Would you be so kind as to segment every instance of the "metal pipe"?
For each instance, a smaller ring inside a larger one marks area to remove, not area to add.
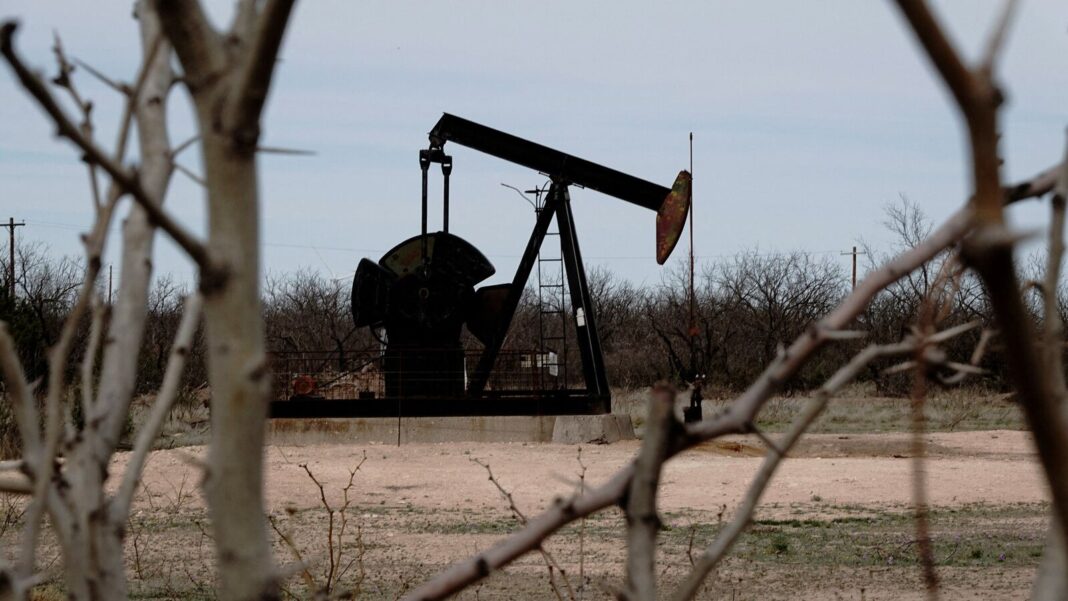
[[[452,157],[445,154],[442,158],[443,188],[443,231],[448,233],[449,227],[450,198],[449,193],[450,189],[449,185],[452,168]]]
[[[421,209],[422,213],[421,228],[421,255],[424,267],[428,259],[428,242],[427,238],[428,228],[428,172],[430,161],[429,150],[421,150],[419,154],[419,162],[421,170],[422,184],[422,188]]]

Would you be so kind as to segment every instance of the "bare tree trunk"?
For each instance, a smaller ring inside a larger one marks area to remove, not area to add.
[[[1030,597],[1032,601],[1062,601],[1068,597],[1068,575],[1062,567],[1068,562],[1065,552],[1065,545],[1061,534],[1062,530],[1057,524],[1051,523],[1041,562],[1033,586]],[[1051,520],[1056,521],[1058,517],[1054,516]]]
[[[255,156],[236,153],[230,138],[202,131],[209,202],[209,243],[212,253],[229,267],[225,286],[206,295],[205,316],[212,395],[209,470],[204,484],[216,537],[223,599],[258,599],[263,591],[273,588],[274,575],[263,511],[262,453],[269,386],[259,294],[259,219]],[[240,579],[228,579],[227,573],[247,575]],[[201,115],[202,122],[210,122],[210,116]]]
[[[184,68],[187,84],[196,105],[207,193],[209,221],[208,254],[212,264],[201,269],[200,284],[204,296],[209,378],[212,388],[211,415],[211,444],[204,486],[215,534],[221,597],[238,601],[277,598],[278,591],[263,509],[263,445],[269,386],[260,295],[258,176],[256,154],[259,140],[261,115],[293,0],[269,0],[261,5],[251,0],[239,1],[232,29],[222,34],[213,29],[197,0],[157,0],[165,30]]]

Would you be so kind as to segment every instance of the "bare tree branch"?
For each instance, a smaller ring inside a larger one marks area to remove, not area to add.
[[[103,464],[114,451],[123,427],[123,418],[128,412],[135,385],[138,367],[137,354],[144,330],[147,313],[146,306],[152,273],[152,253],[156,231],[147,212],[136,203],[129,212],[122,228],[122,257],[119,265],[121,284],[112,309],[107,338],[110,342],[102,359],[98,407],[90,423],[99,424],[99,437],[95,437],[92,461]],[[161,31],[158,16],[145,1],[135,7],[139,23],[142,52],[147,59],[143,63],[134,91],[127,100],[126,107],[136,120],[141,167],[138,177],[150,195],[163,203],[172,174],[169,155],[169,138],[166,122],[168,96],[173,80],[171,65],[172,51]],[[116,146],[121,149],[126,142],[121,136]]]
[[[77,298],[64,323],[57,342],[48,352],[48,364],[47,391],[45,402],[43,443],[36,456],[27,459],[33,463],[34,487],[33,495],[26,512],[19,571],[20,582],[29,582],[32,577],[42,518],[49,497],[48,493],[55,467],[55,461],[63,430],[63,396],[65,391],[66,369],[76,330],[90,303],[101,264],[100,258],[103,252],[111,220],[118,197],[113,195],[98,216],[92,230],[84,239],[87,258],[87,266]]]
[[[1058,404],[1063,407],[1068,396],[1063,369],[1063,323],[1060,312],[1058,293],[1060,281],[1061,265],[1064,252],[1065,204],[1068,197],[1068,161],[1059,171],[1054,195],[1051,200],[1051,214],[1046,271],[1043,286],[1043,343],[1042,356],[1047,386],[1058,399]],[[1035,601],[1052,601],[1068,597],[1068,572],[1064,569],[1068,561],[1063,528],[1059,527],[1059,517],[1055,512],[1051,519],[1050,530],[1043,553],[1043,558],[1033,584],[1032,597]]]
[[[974,193],[973,204],[976,208],[976,231],[963,246],[964,256],[975,268],[984,282],[1005,342],[1007,362],[1051,489],[1055,509],[1064,540],[1068,540],[1068,426],[1060,400],[1050,386],[1033,341],[1037,333],[1021,298],[1012,253],[1011,237],[1005,230],[999,168],[997,114],[1002,99],[989,68],[967,69],[922,0],[898,0],[898,4],[928,56],[935,65],[953,94],[969,132]]]
[[[713,544],[696,559],[692,570],[671,596],[672,601],[686,601],[695,597],[710,572],[718,565],[750,523],[762,495],[782,460],[826,406],[828,402],[840,389],[851,381],[869,364],[880,357],[898,355],[910,352],[917,346],[913,340],[889,345],[870,345],[837,370],[816,393],[791,425],[790,429],[774,447],[770,448],[762,465],[750,484],[745,496],[731,521],[717,536]]]
[[[926,463],[927,452],[926,435],[926,410],[929,357],[937,354],[932,341],[940,321],[946,314],[942,309],[948,289],[956,286],[956,281],[960,274],[958,259],[954,256],[943,263],[933,284],[923,299],[915,329],[922,338],[914,353],[913,383],[910,396],[911,430],[911,469],[915,535],[928,601],[937,601],[939,594],[939,580],[935,565],[933,547],[930,534]],[[965,331],[959,327],[954,329]]]
[[[5,473],[0,475],[0,492],[5,493],[28,495],[33,493],[35,489],[31,480],[25,476],[26,475]]]
[[[549,585],[558,600],[563,601],[563,595],[555,579],[555,573],[559,572],[563,579],[570,600],[574,601],[576,597],[569,578],[566,573],[553,556],[544,546],[540,546],[536,549],[542,557],[547,567]],[[514,497],[501,483],[494,474],[490,466],[474,457],[471,461],[486,470],[489,480],[495,487],[501,496],[507,501],[509,510],[518,523],[523,527],[527,524],[528,519],[515,502]]]
[[[960,106],[969,106],[973,105],[972,96],[976,93],[974,89],[974,81],[967,67],[960,59],[956,50],[923,0],[898,0],[897,4],[911,26],[912,30],[926,49],[929,57]]]
[[[997,135],[996,112],[1002,101],[1001,93],[994,84],[989,71],[971,72],[963,62],[924,0],[898,0],[897,4],[908,21],[914,33],[952,94],[965,120],[970,138],[972,169],[975,188],[973,200],[977,217],[982,223],[1003,224],[1001,189],[999,181],[999,160],[997,150]]]
[[[989,37],[980,65],[981,70],[992,71],[996,61],[1000,55],[1019,3],[1017,0],[1003,0],[1002,10]]]
[[[116,149],[114,153],[114,160],[120,162],[124,161],[129,129],[137,113],[137,107],[154,67],[154,63],[161,54],[164,43],[162,35],[157,32],[150,42],[139,72],[132,88],[128,89],[124,113],[117,135]],[[157,204],[162,199],[156,199]]]
[[[74,57],[73,62],[87,71],[91,75],[106,86],[119,93],[124,95],[129,94],[129,88],[125,85],[110,78],[97,69],[86,63]]]
[[[161,385],[149,415],[141,425],[120,486],[114,497],[112,509],[114,519],[121,522],[125,521],[140,479],[143,467],[155,441],[159,436],[170,412],[177,400],[188,355],[200,320],[202,301],[200,294],[192,294],[186,301],[182,319],[177,332]]]
[[[172,161],[182,152],[189,147],[200,140],[201,136],[199,134],[190,137],[172,149],[169,154]]]
[[[963,237],[970,229],[972,212],[967,207],[954,214],[919,245],[902,253],[871,274],[827,317],[796,340],[761,376],[744,394],[733,401],[727,411],[709,420],[688,426],[685,435],[676,437],[669,455],[674,455],[698,443],[731,433],[746,433],[757,412],[784,381],[793,375],[827,340],[820,332],[844,330],[861,313],[876,294]],[[567,524],[619,502],[629,488],[634,469],[632,464],[620,470],[601,486],[581,495],[559,503],[544,513],[529,520],[526,527],[473,557],[460,561],[404,596],[405,601],[422,601],[444,599],[539,546],[543,540]]]
[[[154,0],[154,5],[158,13],[165,32],[180,60],[185,72],[184,80],[190,91],[196,93],[222,75],[226,68],[223,38],[213,27],[198,0]]]
[[[1043,355],[1046,377],[1050,379],[1048,386],[1051,390],[1063,403],[1068,392],[1063,371],[1063,324],[1058,307],[1058,294],[1063,256],[1065,251],[1064,232],[1065,227],[1066,199],[1068,195],[1068,161],[1061,170],[1056,189],[1051,199],[1051,218],[1049,227],[1046,271],[1043,286]]]
[[[192,171],[176,162],[171,166],[176,170],[183,174],[195,183],[203,187],[207,184],[204,179]]]
[[[249,49],[242,63],[235,74],[234,87],[237,96],[229,105],[230,112],[228,121],[231,125],[236,149],[240,152],[254,153],[260,137],[260,118],[267,96],[284,34],[295,0],[267,0],[266,4],[257,17]]]
[[[106,308],[98,296],[94,296],[92,303],[92,318],[89,337],[81,368],[81,398],[83,414],[87,418],[92,415],[94,382],[93,381],[97,355],[99,351],[104,327],[104,320],[106,313]]]
[[[32,460],[38,455],[40,447],[39,417],[31,387],[26,381],[25,374],[6,323],[0,321],[0,369],[7,385],[8,399],[12,404],[12,408],[23,447],[22,452],[24,457]]]
[[[1010,186],[1003,190],[1003,202],[1007,205],[1020,201],[1032,198],[1038,198],[1044,196],[1053,190],[1066,166],[1066,163],[1060,163],[1045,170],[1029,179]]]
[[[626,591],[623,597],[634,600],[651,600],[656,598],[656,543],[661,524],[656,507],[656,496],[663,464],[668,459],[672,442],[678,428],[674,413],[675,391],[671,386],[662,384],[655,387],[650,395],[647,425],[641,449],[635,461],[626,504],[627,536]]]
[[[17,54],[13,45],[13,35],[18,25],[9,21],[0,26],[0,52],[5,58],[26,90],[35,98],[56,124],[58,135],[68,139],[84,152],[88,161],[98,165],[145,210],[152,222],[166,232],[201,268],[209,273],[218,275],[219,270],[210,259],[207,248],[159,206],[158,199],[151,198],[143,188],[135,172],[131,172],[110,157],[94,143],[85,137],[78,127],[73,124],[37,75],[28,69]]]

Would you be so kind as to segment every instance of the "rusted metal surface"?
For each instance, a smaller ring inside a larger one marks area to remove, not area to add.
[[[391,369],[404,369],[406,361],[424,360],[430,349],[411,350],[389,356],[380,349],[367,349],[342,353],[334,351],[278,352],[271,355],[272,371],[274,375],[273,400],[312,398],[340,401],[370,400],[391,396],[406,396],[407,391],[390,390],[387,386]],[[550,390],[568,388],[568,383],[563,376],[554,373],[549,362],[539,355],[539,350],[510,350],[502,353],[487,386],[488,390]],[[417,372],[421,379],[413,382],[411,378],[402,381],[414,385],[417,391],[435,390],[453,377],[448,373]],[[462,351],[461,381],[466,380],[465,374],[472,370],[480,354],[477,350]]]
[[[681,237],[690,208],[691,194],[691,177],[689,172],[685,170],[679,172],[671,190],[664,200],[657,213],[656,224],[656,257],[658,264],[663,265],[669,257]]]

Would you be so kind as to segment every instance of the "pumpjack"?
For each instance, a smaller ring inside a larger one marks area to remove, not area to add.
[[[587,188],[656,212],[656,262],[664,264],[681,236],[690,206],[690,173],[680,170],[671,189],[450,114],[444,114],[429,133],[429,146],[419,151],[422,186],[422,226],[419,234],[398,244],[376,261],[360,260],[352,286],[352,311],[356,327],[368,327],[380,335],[384,349],[377,358],[385,382],[380,394],[362,393],[351,399],[329,399],[313,394],[314,386],[271,402],[272,417],[362,417],[472,415],[551,415],[608,413],[611,409],[611,398],[597,324],[577,236],[569,190],[572,185]],[[449,180],[454,162],[444,148],[450,142],[526,167],[548,177],[550,183],[512,283],[475,287],[496,273],[493,264],[472,244],[449,232]],[[524,290],[554,218],[560,238],[560,254],[569,294],[568,312],[581,362],[583,387],[505,387],[489,385]],[[428,232],[428,178],[431,164],[441,165],[443,219],[442,231]],[[482,345],[481,352],[471,356],[461,343],[464,326]]]

